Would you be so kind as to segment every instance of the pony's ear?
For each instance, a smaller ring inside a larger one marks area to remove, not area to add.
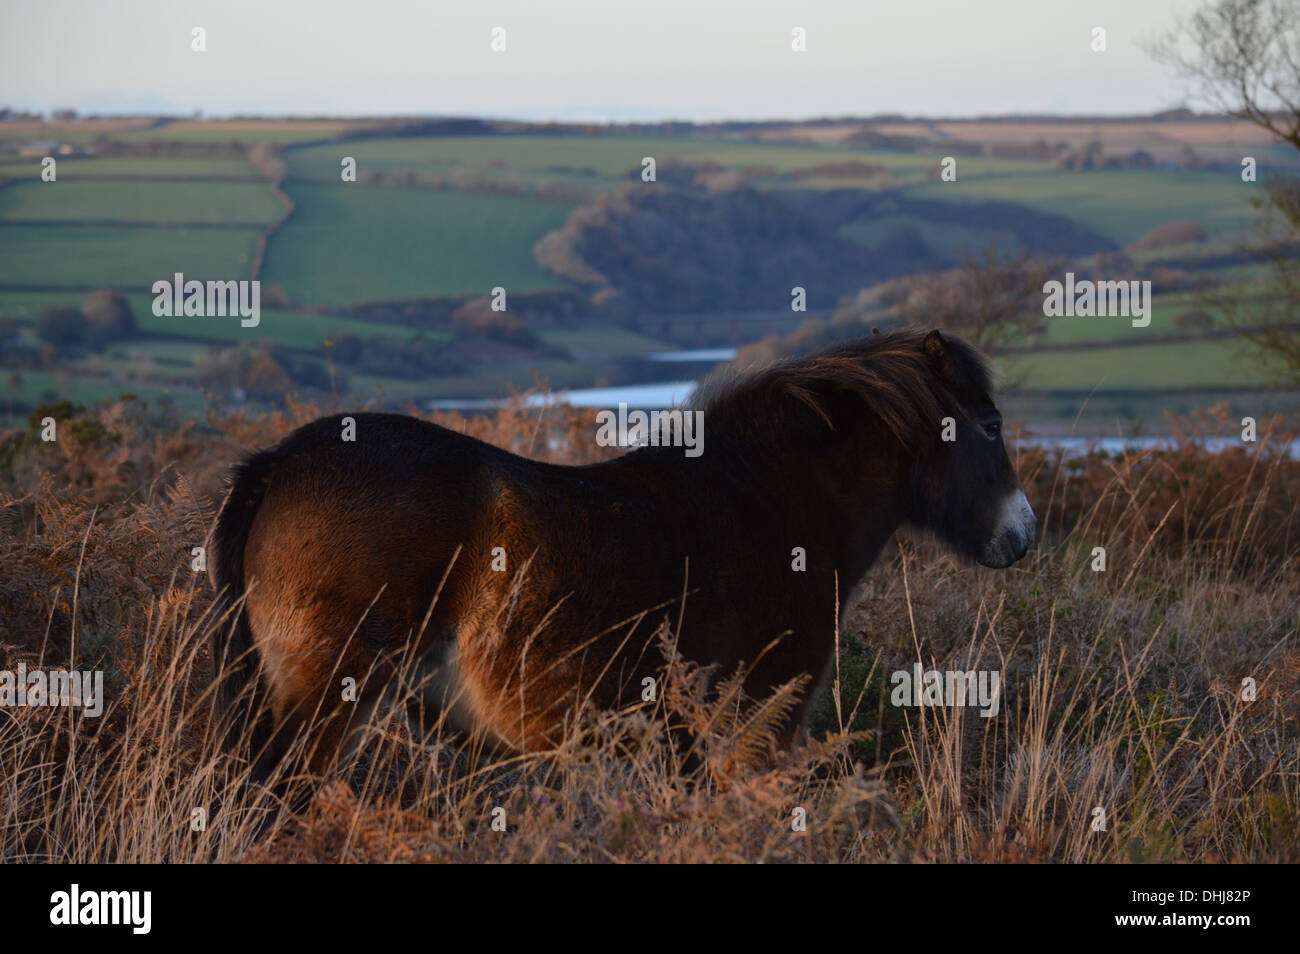
[[[923,342],[923,349],[928,359],[934,368],[948,384],[955,383],[956,371],[952,353],[946,341],[937,329],[928,333]]]

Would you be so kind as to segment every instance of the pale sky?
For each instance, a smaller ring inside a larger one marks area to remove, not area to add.
[[[84,112],[193,112],[208,114],[457,115],[573,120],[800,118],[892,112],[931,117],[1018,113],[1127,114],[1173,108],[1188,99],[1185,86],[1138,47],[1198,4],[1192,0],[744,0],[525,0],[519,3],[469,0],[0,0],[0,104],[31,109],[72,107]],[[792,28],[807,30],[807,52],[791,51]],[[1106,52],[1090,49],[1093,27],[1106,28]],[[206,29],[206,53],[190,50],[194,27]],[[493,27],[505,28],[506,52],[490,50]]]

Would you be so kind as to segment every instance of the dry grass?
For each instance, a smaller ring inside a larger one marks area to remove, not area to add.
[[[103,668],[110,698],[99,719],[60,708],[0,708],[0,860],[7,861],[1214,861],[1300,860],[1300,653],[1296,551],[1300,465],[1268,450],[1278,439],[1212,456],[1188,439],[1175,451],[1065,461],[1039,450],[1018,462],[1045,531],[1044,543],[1012,570],[997,573],[960,564],[924,539],[902,536],[850,603],[833,687],[818,704],[813,741],[791,754],[770,755],[767,727],[786,699],[742,700],[733,679],[711,696],[693,664],[673,658],[658,702],[623,713],[595,713],[554,752],[498,761],[438,739],[419,741],[385,712],[372,721],[358,765],[321,782],[307,807],[272,817],[273,795],[247,783],[247,766],[221,751],[209,705],[210,587],[189,565],[215,511],[223,468],[240,450],[266,443],[325,410],[295,405],[266,417],[216,412],[194,422],[130,401],[63,416],[56,445],[11,434],[0,453],[0,667]],[[539,414],[518,404],[492,417],[438,419],[522,453],[570,462],[599,457],[588,413],[561,406]],[[919,661],[928,668],[997,669],[1003,681],[1000,713],[991,719],[962,708],[903,709],[891,705],[889,674]],[[702,767],[686,773],[665,726],[685,721],[704,739]],[[1206,416],[1183,427],[1221,433],[1225,423]],[[1108,570],[1091,570],[1094,546],[1106,547]],[[1260,686],[1255,702],[1239,698],[1245,676]],[[1106,831],[1091,830],[1097,807],[1105,809]]]

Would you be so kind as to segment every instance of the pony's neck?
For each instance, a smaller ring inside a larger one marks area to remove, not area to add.
[[[736,432],[711,434],[696,479],[722,482],[722,492],[752,492],[752,496],[764,500],[768,511],[796,534],[806,533],[810,545],[829,548],[843,586],[850,587],[860,579],[904,519],[908,460],[895,436],[859,404],[856,415],[839,415],[831,429],[820,417],[793,415],[763,430],[747,424]]]

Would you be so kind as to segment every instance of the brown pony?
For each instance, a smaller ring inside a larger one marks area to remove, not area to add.
[[[883,334],[751,373],[714,387],[698,402],[708,434],[704,453],[691,457],[675,446],[646,446],[592,466],[561,466],[532,461],[437,425],[403,415],[355,413],[355,440],[343,440],[345,415],[317,419],[236,466],[214,535],[213,579],[233,622],[214,636],[225,701],[242,710],[264,692],[275,726],[262,751],[265,771],[309,725],[312,766],[324,767],[381,700],[399,671],[416,659],[426,676],[425,702],[447,723],[515,751],[551,748],[582,703],[611,708],[639,699],[643,682],[663,665],[654,631],[663,617],[672,620],[681,657],[728,672],[746,666],[746,691],[756,697],[804,674],[813,682],[789,721],[788,744],[833,659],[836,603],[860,580],[900,524],[920,525],[985,567],[1007,567],[1023,556],[1035,535],[1035,521],[1004,447],[986,368],[971,346],[936,332]],[[344,700],[348,678],[362,686],[355,702]]]

